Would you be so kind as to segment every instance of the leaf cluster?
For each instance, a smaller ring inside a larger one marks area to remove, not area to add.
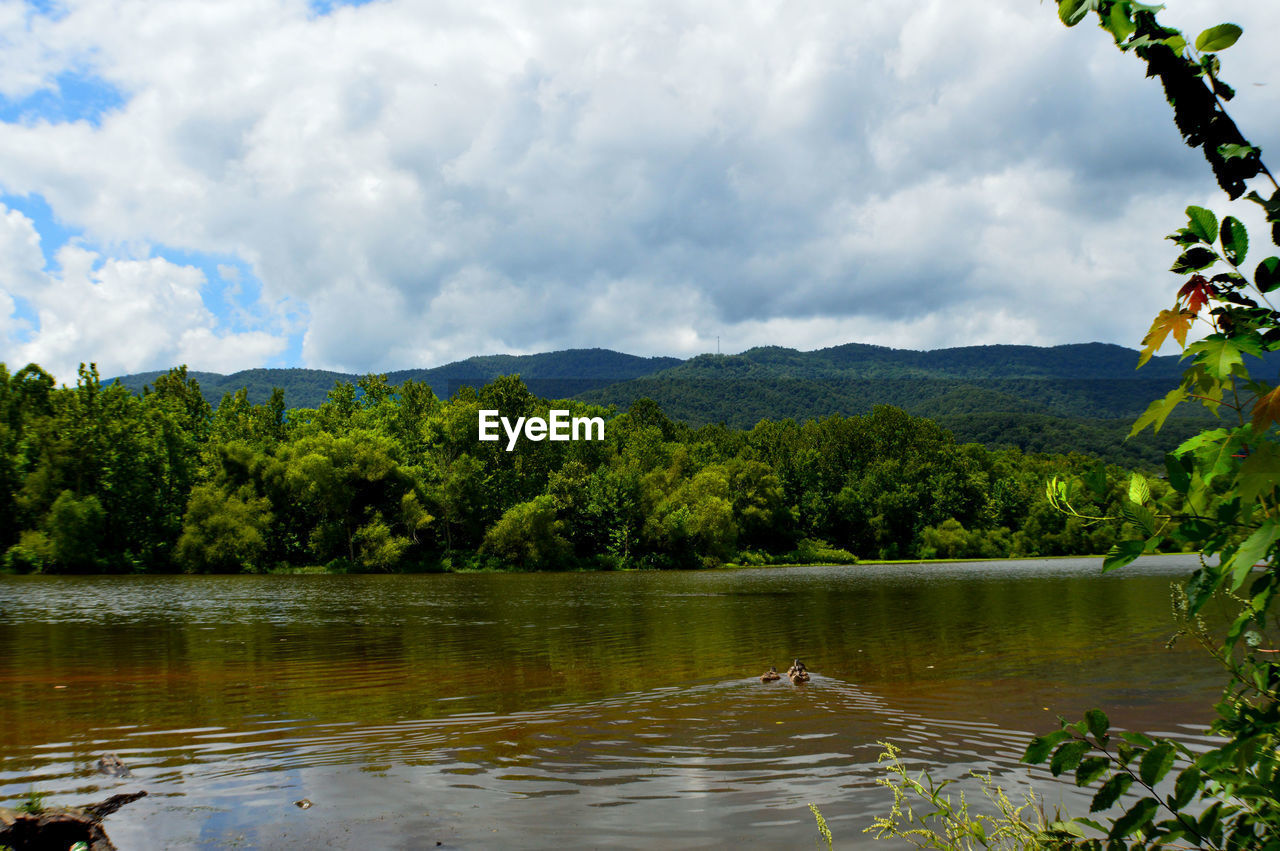
[[[1247,757],[1270,743],[1252,738],[1238,740],[1227,747],[1196,753],[1181,742],[1128,731],[1112,732],[1109,719],[1101,710],[1093,709],[1081,721],[1070,723],[1062,718],[1060,730],[1031,740],[1021,761],[1031,764],[1046,764],[1054,776],[1073,775],[1077,787],[1098,786],[1090,805],[1091,816],[1070,819],[1074,824],[1103,836],[1086,838],[1083,831],[1070,844],[1084,849],[1125,848],[1135,841],[1140,845],[1180,846],[1217,849],[1262,847],[1280,824],[1280,811],[1276,807],[1277,763],[1273,752],[1256,761]],[[1104,824],[1091,815],[1108,812],[1115,808],[1121,812]]]
[[[1170,270],[1186,277],[1171,308],[1161,311],[1142,343],[1144,364],[1171,337],[1182,349],[1186,367],[1180,385],[1155,402],[1135,421],[1130,435],[1161,428],[1183,406],[1199,405],[1219,422],[1185,439],[1165,459],[1165,491],[1158,494],[1150,479],[1136,473],[1116,515],[1085,514],[1076,503],[1080,495],[1102,486],[1095,475],[1049,482],[1049,500],[1065,513],[1095,522],[1113,521],[1127,532],[1104,559],[1104,570],[1114,570],[1159,547],[1181,545],[1202,552],[1201,565],[1175,594],[1175,612],[1183,623],[1180,634],[1192,636],[1221,662],[1228,677],[1211,731],[1219,738],[1208,750],[1193,751],[1177,741],[1126,731],[1113,735],[1106,715],[1098,710],[1030,743],[1023,761],[1047,765],[1054,776],[1073,772],[1077,786],[1096,787],[1090,813],[1121,812],[1104,823],[1087,816],[1072,820],[1101,835],[1072,844],[1085,848],[1167,846],[1207,848],[1271,848],[1280,843],[1280,665],[1272,661],[1273,601],[1280,583],[1276,560],[1280,529],[1280,391],[1257,359],[1280,348],[1280,318],[1269,297],[1280,285],[1280,258],[1268,256],[1249,269],[1250,234],[1238,218],[1191,205],[1185,225],[1169,236],[1180,251]],[[1246,141],[1223,107],[1235,94],[1220,78],[1219,53],[1242,36],[1239,26],[1224,23],[1201,32],[1193,42],[1156,21],[1157,8],[1123,0],[1060,0],[1059,15],[1070,26],[1093,12],[1122,50],[1134,52],[1161,81],[1186,144],[1202,149],[1224,191],[1234,200],[1242,196],[1264,208],[1274,242],[1280,243],[1280,192],[1255,147]],[[1212,598],[1236,607],[1225,633],[1213,634],[1198,616]],[[1268,179],[1273,191],[1267,198],[1244,184],[1253,178]],[[1197,326],[1203,336],[1188,343]]]

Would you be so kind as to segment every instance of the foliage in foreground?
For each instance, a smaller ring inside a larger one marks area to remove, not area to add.
[[[985,805],[982,811],[971,808],[962,790],[956,799],[943,792],[952,781],[935,781],[926,769],[913,775],[901,759],[900,750],[890,743],[881,742],[885,750],[877,760],[887,774],[876,781],[891,791],[893,800],[889,813],[876,819],[866,832],[875,834],[877,839],[899,839],[919,848],[944,849],[1001,849],[1005,851],[1060,846],[1084,835],[1079,825],[1061,819],[1059,813],[1050,819],[1040,801],[1029,788],[1021,804],[1015,804],[990,776],[971,771],[970,777],[979,781]],[[931,809],[917,814],[912,804],[916,801],[925,801]]]
[[[1201,551],[1201,564],[1174,597],[1181,634],[1198,640],[1223,664],[1229,678],[1209,732],[1218,738],[1213,748],[1192,750],[1178,741],[1127,731],[1113,732],[1106,714],[1096,709],[1029,744],[1022,761],[1047,765],[1052,775],[1073,775],[1077,786],[1094,789],[1089,815],[1049,825],[1058,835],[1036,835],[1027,847],[1265,849],[1280,847],[1280,665],[1273,659],[1272,604],[1280,585],[1275,553],[1280,534],[1280,388],[1251,375],[1245,359],[1280,349],[1280,317],[1267,296],[1280,287],[1280,257],[1266,257],[1248,275],[1249,234],[1237,218],[1189,206],[1186,226],[1169,236],[1181,251],[1171,271],[1188,276],[1171,309],[1161,311],[1143,342],[1144,363],[1172,335],[1190,362],[1180,386],[1152,404],[1133,426],[1132,433],[1161,426],[1174,410],[1187,403],[1204,405],[1222,424],[1188,438],[1166,458],[1167,490],[1158,494],[1146,477],[1134,474],[1118,512],[1093,513],[1082,507],[1081,497],[1106,486],[1099,475],[1051,480],[1048,498],[1072,518],[1123,527],[1127,534],[1106,557],[1103,570],[1113,570],[1172,542]],[[1093,12],[1123,51],[1135,53],[1161,82],[1187,145],[1202,149],[1221,187],[1233,201],[1246,193],[1248,179],[1265,178],[1273,191],[1268,199],[1254,190],[1245,197],[1263,207],[1275,243],[1280,244],[1280,187],[1222,107],[1235,93],[1219,79],[1219,52],[1233,45],[1242,32],[1234,23],[1211,27],[1192,42],[1156,21],[1157,8],[1128,0],[1059,0],[1062,21],[1072,27]],[[973,825],[980,820],[940,799],[938,785],[917,782],[895,769],[893,814],[877,824],[891,835],[922,838],[925,847],[993,847]],[[1237,613],[1224,635],[1214,635],[1198,615],[1212,597],[1235,606]],[[900,805],[909,793],[936,805],[916,834]],[[999,808],[1026,837],[1044,821],[1027,821],[1022,812]],[[1197,322],[1208,334],[1188,345],[1188,335]]]

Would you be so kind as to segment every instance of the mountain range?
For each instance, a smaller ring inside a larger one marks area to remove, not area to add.
[[[1188,414],[1171,419],[1159,436],[1149,431],[1129,441],[1124,440],[1133,419],[1177,383],[1185,366],[1177,356],[1156,357],[1137,371],[1138,352],[1116,345],[1093,343],[1046,347],[999,345],[915,351],[852,343],[808,352],[778,347],[754,348],[735,355],[700,355],[687,360],[668,357],[640,357],[603,349],[577,349],[529,355],[500,355],[475,357],[430,369],[403,370],[386,374],[392,385],[411,379],[429,384],[438,396],[448,397],[464,386],[480,386],[501,375],[519,374],[533,393],[545,398],[573,398],[625,409],[638,398],[653,398],[671,418],[695,426],[717,423],[748,429],[760,420],[862,414],[879,404],[890,404],[937,421],[961,439],[993,446],[1013,445],[1028,451],[1085,451],[1118,463],[1156,465],[1170,447],[1203,426],[1204,417],[1188,407]],[[358,375],[309,369],[254,369],[226,375],[192,371],[209,403],[216,405],[224,394],[246,388],[251,402],[263,402],[275,387],[283,388],[288,407],[317,407],[336,382],[355,382]],[[162,373],[150,371],[114,379],[138,393]],[[1280,353],[1270,353],[1262,371],[1274,375],[1280,368]]]

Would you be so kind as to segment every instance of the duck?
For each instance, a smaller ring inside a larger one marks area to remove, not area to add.
[[[792,683],[809,682],[810,676],[803,662],[796,658],[787,673]]]
[[[778,673],[775,666],[771,666],[760,678],[762,682],[769,682],[776,681],[781,679],[781,674]]]
[[[113,753],[102,754],[96,766],[99,773],[110,776],[126,777],[131,776],[131,772],[119,757]]]

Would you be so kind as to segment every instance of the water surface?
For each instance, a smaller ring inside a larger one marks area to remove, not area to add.
[[[886,809],[886,793],[875,785],[878,741],[893,740],[917,763],[952,778],[978,768],[1015,790],[1028,782],[1079,807],[1079,793],[1016,765],[1030,733],[1055,728],[1054,717],[1101,705],[1117,723],[1195,740],[1220,678],[1210,661],[1192,645],[1170,649],[1169,583],[1194,567],[1186,557],[1162,557],[1101,577],[1097,559],[934,565],[854,566],[673,573],[228,577],[0,577],[0,803],[11,804],[35,787],[59,803],[80,803],[143,787],[151,794],[106,821],[119,847],[507,847],[800,846],[815,837],[807,802],[818,803],[842,846],[863,845],[862,828]],[[784,669],[797,656],[815,673],[806,687],[757,680],[770,664]],[[103,752],[116,752],[135,772],[130,778],[103,777],[93,767]]]

